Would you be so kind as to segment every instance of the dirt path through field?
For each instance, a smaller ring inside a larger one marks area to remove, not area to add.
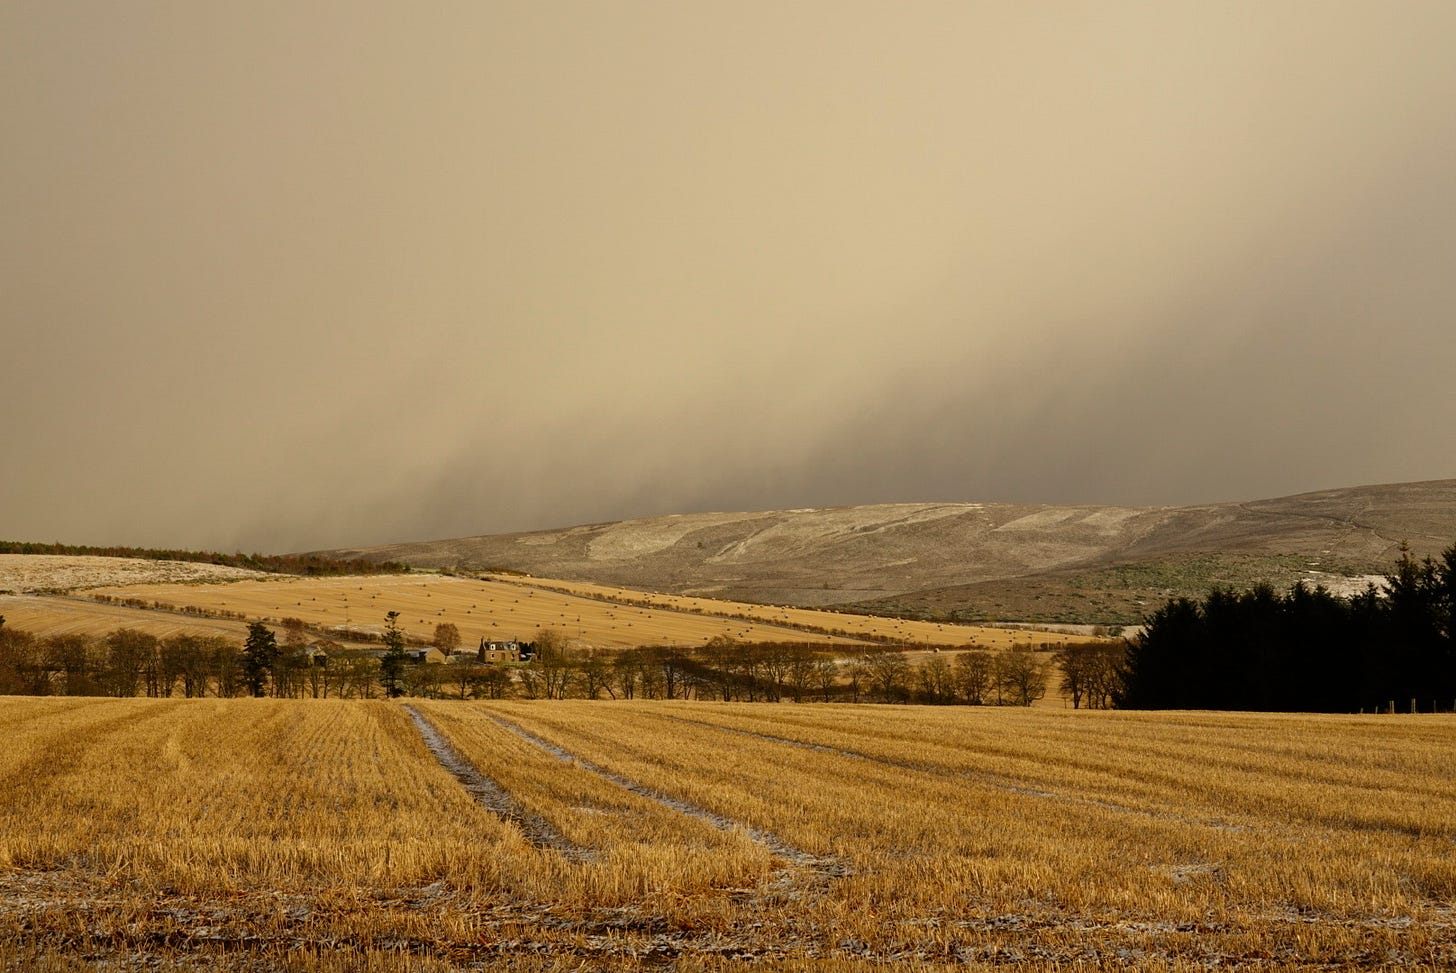
[[[660,792],[593,763],[495,714],[485,714],[497,724],[565,763],[572,763],[627,791],[652,800],[682,814],[704,821],[723,831],[741,831],[777,856],[784,859],[796,868],[810,871],[824,877],[837,878],[849,874],[849,867],[843,862],[813,855],[789,844],[778,836],[723,816],[691,803]]]
[[[497,782],[483,774],[453,747],[430,721],[413,706],[406,704],[403,708],[409,713],[432,755],[486,809],[515,825],[533,845],[558,852],[570,860],[587,861],[593,857],[591,851],[575,845],[544,819],[528,810]]]

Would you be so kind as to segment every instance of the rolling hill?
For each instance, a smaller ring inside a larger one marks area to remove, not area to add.
[[[1171,595],[1202,595],[1217,584],[1241,586],[1264,580],[1283,588],[1300,579],[1347,591],[1390,569],[1405,541],[1416,555],[1436,554],[1456,540],[1456,479],[1329,490],[1261,501],[1161,507],[971,503],[917,503],[757,512],[683,514],[542,531],[337,550],[324,553],[466,572],[504,570],[629,587],[763,603],[833,606],[948,620],[1026,620],[1091,623],[1130,623]]]

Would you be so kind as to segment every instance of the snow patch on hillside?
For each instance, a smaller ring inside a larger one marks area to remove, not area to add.
[[[89,556],[0,554],[0,590],[23,594],[48,591],[82,589],[113,585],[182,583],[205,581],[231,581],[270,576],[265,573],[241,568],[193,562]]]

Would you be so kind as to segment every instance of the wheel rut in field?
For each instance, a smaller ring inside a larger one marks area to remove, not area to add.
[[[623,789],[656,802],[677,812],[708,823],[725,832],[740,830],[769,851],[797,868],[808,870],[828,878],[838,878],[850,874],[851,870],[846,863],[838,860],[814,855],[793,846],[776,835],[724,816],[689,802],[658,791],[639,782],[613,772],[543,738],[508,720],[493,714],[485,714],[494,722],[564,763],[572,763]]]
[[[1031,787],[990,771],[960,771],[925,762],[879,756],[852,750],[699,720],[665,714],[653,714],[656,718],[715,730],[816,752],[898,769],[914,771],[936,777],[953,777],[974,781],[1011,793],[1040,799],[1094,807],[1112,812],[1209,828],[1218,831],[1237,832],[1247,830],[1247,825],[1190,817],[1172,811],[1133,807],[1104,800]]]
[[[534,846],[558,852],[573,861],[587,861],[594,857],[591,851],[571,842],[547,821],[526,808],[502,786],[481,772],[452,746],[432,723],[413,706],[405,704],[403,708],[409,713],[429,750],[443,768],[450,772],[472,797],[486,809],[515,825]]]

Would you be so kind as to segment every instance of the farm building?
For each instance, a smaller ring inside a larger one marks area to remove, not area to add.
[[[488,641],[482,637],[476,655],[476,662],[521,662],[521,646],[516,640],[496,641]]]

